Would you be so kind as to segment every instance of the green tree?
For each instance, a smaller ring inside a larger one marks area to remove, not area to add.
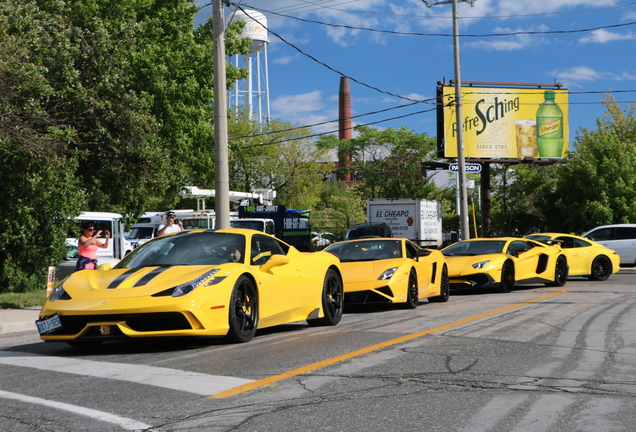
[[[636,155],[634,144],[618,137],[614,129],[599,121],[598,131],[583,130],[582,135],[577,138],[574,151],[568,159],[567,163],[557,171],[556,188],[548,199],[552,204],[552,210],[544,208],[544,214],[549,217],[549,223],[557,231],[580,233],[599,225],[614,223],[633,223],[636,219]]]
[[[186,0],[105,2],[97,0],[66,2],[59,0],[38,0],[27,2],[6,0],[0,10],[0,91],[0,174],[4,183],[0,196],[4,208],[0,217],[10,228],[3,232],[0,247],[0,290],[23,290],[36,287],[46,276],[46,266],[61,261],[68,220],[83,210],[109,210],[131,215],[141,214],[155,196],[176,196],[176,190],[192,172],[207,173],[214,171],[212,93],[213,74],[211,24],[193,30],[196,6]],[[236,38],[237,26],[227,31],[228,53],[245,52],[250,42]],[[229,86],[246,73],[228,65]]]
[[[313,209],[318,205],[325,175],[331,172],[333,165],[328,159],[327,151],[314,145],[310,138],[306,138],[311,134],[310,129],[293,125],[277,120],[273,120],[263,125],[259,125],[244,114],[238,114],[230,128],[234,138],[229,141],[230,159],[230,185],[234,190],[243,191],[265,188],[277,190],[277,202],[292,208]]]
[[[365,126],[359,126],[355,128],[358,136],[351,139],[339,141],[332,136],[321,137],[320,145],[327,148],[337,148],[339,157],[347,156],[351,159],[347,166],[341,169],[341,174],[350,173],[362,182],[357,187],[358,192],[365,198],[428,198],[437,192],[435,185],[422,176],[421,167],[422,160],[430,160],[435,156],[436,140],[425,134],[417,134],[413,131],[405,127],[380,130]]]

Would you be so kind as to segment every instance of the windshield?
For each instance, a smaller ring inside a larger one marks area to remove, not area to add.
[[[503,253],[503,249],[507,242],[504,240],[480,240],[478,241],[464,241],[456,243],[442,250],[442,253],[446,256],[468,256]]]
[[[363,225],[365,226],[353,227],[348,230],[345,235],[345,240],[354,239],[364,238],[385,237],[386,235],[382,227],[378,225]]]
[[[403,257],[401,240],[378,240],[376,241],[355,241],[339,243],[328,247],[326,251],[338,256],[341,262],[373,261],[378,260]]]
[[[124,237],[128,240],[151,239],[153,236],[154,227],[133,227]]]
[[[180,234],[160,237],[152,241],[145,243],[127,255],[117,264],[115,268],[136,268],[152,266],[197,265],[214,265],[232,262],[244,262],[245,238],[242,234],[210,232],[184,232]]]

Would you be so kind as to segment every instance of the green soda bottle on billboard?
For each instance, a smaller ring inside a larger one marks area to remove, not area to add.
[[[537,144],[539,157],[552,158],[559,158],[563,156],[563,130],[564,126],[562,109],[555,103],[555,91],[548,90],[544,92],[545,102],[539,106],[536,116],[536,124]]]

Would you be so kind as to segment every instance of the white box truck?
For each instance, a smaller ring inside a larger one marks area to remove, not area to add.
[[[424,247],[441,247],[443,242],[442,225],[441,205],[439,201],[421,199],[399,198],[367,199],[367,216],[368,222],[384,222],[390,226],[394,237],[407,238],[419,245]]]

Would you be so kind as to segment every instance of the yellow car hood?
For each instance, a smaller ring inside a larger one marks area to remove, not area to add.
[[[394,259],[390,259],[370,261],[350,262],[341,263],[345,288],[347,283],[355,284],[376,281],[379,276],[387,269],[400,266],[405,260],[401,258]]]
[[[63,282],[64,290],[73,298],[119,298],[151,295],[197,279],[213,269],[220,269],[213,277],[226,277],[233,272],[233,266],[204,265],[198,266],[150,267],[127,269],[112,269],[107,271],[93,270],[86,270],[74,273]]]
[[[446,256],[445,259],[449,273],[451,277],[477,273],[486,272],[494,268],[500,268],[505,259],[502,254],[490,254],[486,255],[464,256]],[[480,269],[475,269],[472,265],[476,263],[484,262],[489,260],[488,264]]]

